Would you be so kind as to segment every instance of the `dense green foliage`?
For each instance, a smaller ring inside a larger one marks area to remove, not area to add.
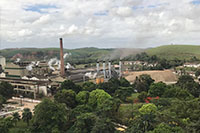
[[[65,81],[61,83],[61,85],[60,89],[63,90],[63,89],[66,90],[72,90],[76,92],[77,94],[80,90],[80,86],[76,85],[75,83],[70,80],[65,80]]]
[[[7,100],[13,96],[14,94],[14,90],[12,85],[7,82],[1,82],[0,85],[0,109],[4,106],[2,105],[6,103],[6,99]]]
[[[4,103],[6,103],[6,98],[1,95],[0,96],[0,110],[2,108]]]
[[[88,102],[89,96],[89,92],[87,91],[83,91],[79,92],[76,96],[76,101],[80,104],[86,104]]]
[[[7,99],[11,98],[13,96],[14,92],[12,85],[7,82],[1,82],[0,85],[0,95],[1,95]]]
[[[27,124],[29,127],[29,122],[32,118],[32,113],[29,108],[24,108],[22,115],[23,122],[24,120]]]
[[[88,100],[89,105],[95,108],[101,106],[104,102],[106,100],[110,98],[111,98],[111,96],[103,90],[97,89],[95,91],[94,89],[91,93],[90,91],[89,100],[89,102]]]
[[[20,132],[35,133],[39,132],[62,133],[66,132],[69,133],[110,133],[121,132],[116,130],[119,127],[123,128],[125,133],[160,133],[164,132],[169,133],[196,132],[195,133],[200,131],[200,103],[199,92],[200,88],[191,76],[186,75],[180,76],[177,84],[167,85],[161,82],[155,83],[153,79],[148,75],[142,75],[136,79],[135,83],[131,85],[127,80],[123,78],[119,79],[115,78],[110,79],[108,82],[97,85],[93,83],[88,82],[78,86],[79,90],[75,92],[77,85],[70,81],[65,81],[55,95],[53,99],[45,99],[35,107],[33,118],[29,117],[30,111],[23,110],[22,119],[27,123],[29,119],[31,124],[21,128],[19,128],[21,122],[17,114],[13,114],[12,118],[0,120],[0,129],[4,132],[12,131]]]
[[[56,130],[59,132],[60,131],[64,131],[68,118],[66,107],[65,105],[58,103],[56,103],[48,99],[43,99],[43,100],[40,104],[36,106],[34,113],[33,119],[33,123],[32,132],[38,133],[39,132],[52,132]]]
[[[76,105],[76,100],[75,102],[76,96],[76,95],[74,91],[72,90],[62,90],[58,91],[54,97],[55,101],[57,101],[59,103],[65,103],[68,108],[74,108]]]
[[[8,117],[4,119],[0,118],[0,132],[3,133],[8,133],[10,127],[11,129],[13,126],[12,117]]]
[[[20,120],[20,116],[18,112],[16,112],[11,116],[13,116],[12,120],[15,124],[16,127],[16,123]],[[32,117],[33,116],[29,117],[32,118]]]
[[[165,84],[161,82],[157,83],[155,83],[151,84],[149,91],[149,95],[153,97],[159,96],[160,97],[163,95],[166,87],[166,84]]]
[[[138,54],[137,54],[134,56],[131,55],[124,58],[123,60],[134,61],[142,61],[143,63],[145,62],[149,64],[150,65],[144,65],[142,64],[138,65],[136,64],[132,65],[131,69],[135,71],[150,70],[160,70],[172,68],[177,66],[184,65],[182,64],[186,61],[185,60],[181,60],[176,58],[170,60],[165,58],[160,58],[156,56],[158,55],[148,55],[147,53],[143,52]]]
[[[151,75],[144,74],[142,76],[141,74],[138,78],[137,76],[134,84],[134,88],[138,91],[136,92],[142,92],[143,91],[148,92],[149,88],[150,90],[150,85],[155,81],[149,76]]]

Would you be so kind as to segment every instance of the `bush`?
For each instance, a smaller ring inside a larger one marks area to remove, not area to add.
[[[145,102],[145,100],[147,97],[147,92],[143,92],[145,91],[141,92],[138,96],[138,100],[141,102]]]

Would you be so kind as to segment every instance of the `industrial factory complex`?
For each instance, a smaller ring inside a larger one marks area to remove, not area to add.
[[[118,65],[113,65],[112,66],[111,61],[104,62],[106,61],[98,62],[97,61],[96,67],[87,68],[83,69],[76,69],[72,67],[69,63],[65,64],[64,64],[63,41],[61,37],[60,40],[60,60],[56,61],[51,60],[53,59],[48,60],[28,61],[21,61],[19,57],[15,62],[6,62],[6,60],[4,57],[0,56],[1,71],[0,76],[0,81],[5,81],[10,83],[14,86],[14,90],[15,90],[17,94],[27,94],[29,93],[33,95],[35,100],[36,99],[38,94],[42,94],[46,96],[51,95],[49,92],[50,88],[58,88],[63,81],[67,80],[71,80],[76,83],[80,82],[84,82],[89,80],[94,82],[98,84],[98,83],[105,82],[112,77],[118,77],[122,76],[122,62],[120,61]]]

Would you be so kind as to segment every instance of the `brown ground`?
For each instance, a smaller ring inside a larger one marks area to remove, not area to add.
[[[139,76],[143,74],[147,74],[151,76],[151,78],[155,80],[155,82],[159,82],[161,81],[167,83],[175,83],[177,80],[177,78],[175,74],[170,70],[157,70],[155,71],[142,71],[132,72],[128,73],[125,77],[128,81],[133,82],[135,81],[137,75],[138,76]]]
[[[21,100],[12,99],[7,100],[10,102],[15,102],[18,104],[11,105],[17,108],[21,108],[20,109],[18,112],[21,116],[22,113],[24,108],[29,108],[33,114],[34,111],[33,111],[36,105],[40,103],[36,103],[24,101],[22,102],[23,106],[21,106],[19,105],[20,101]]]

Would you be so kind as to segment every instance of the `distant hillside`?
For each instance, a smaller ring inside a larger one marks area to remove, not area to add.
[[[15,60],[18,58],[22,59],[23,60],[40,60],[53,58],[57,57],[59,60],[60,52],[59,54],[60,50],[59,48],[22,48],[18,49],[8,49],[0,50],[0,55],[4,56],[8,60]],[[111,52],[115,50],[113,49],[101,49],[90,47],[92,48],[69,49],[64,49],[64,54],[67,53],[71,53],[71,56],[68,57],[68,60],[77,60],[75,61],[84,60],[93,60],[102,59],[106,57]]]
[[[154,48],[147,49],[145,52],[149,55],[156,55],[161,58],[172,59],[178,58],[179,59],[184,60],[184,59],[188,60],[194,57],[194,56],[200,59],[200,46],[190,45],[165,45],[163,46],[162,46]]]
[[[70,57],[69,55],[65,60],[69,62],[78,64],[95,62],[98,60],[110,60],[122,58],[129,55],[134,55],[143,51],[145,50],[140,49],[136,49],[132,48],[128,49],[103,49],[91,47],[87,48],[71,49],[64,49],[64,54],[66,53],[70,53]],[[16,58],[20,58],[22,60],[36,61],[37,60],[44,60],[44,59],[48,60],[55,57],[59,59],[60,53],[59,54],[60,50],[59,48],[15,48],[11,49],[6,49],[0,50],[0,55],[6,57],[7,61],[14,61],[18,59]]]
[[[157,48],[142,49],[126,48],[108,49],[104,49],[91,47],[75,49],[64,49],[64,53],[70,53],[72,54],[65,59],[65,60],[72,63],[81,64],[95,62],[98,60],[107,60],[122,59],[125,57],[129,56],[133,56],[137,54],[142,52],[146,52],[149,55],[156,55],[161,58],[172,59],[173,59],[177,58],[182,60],[184,59],[189,60],[194,57],[196,57],[200,59],[200,46],[188,45],[164,45],[166,46],[155,47]],[[0,55],[6,57],[7,61],[13,61],[18,59],[16,58],[20,58],[22,60],[36,61],[37,60],[44,60],[44,59],[48,60],[55,57],[59,59],[60,53],[59,54],[60,50],[59,48],[15,48],[11,49],[6,49],[0,50]]]

